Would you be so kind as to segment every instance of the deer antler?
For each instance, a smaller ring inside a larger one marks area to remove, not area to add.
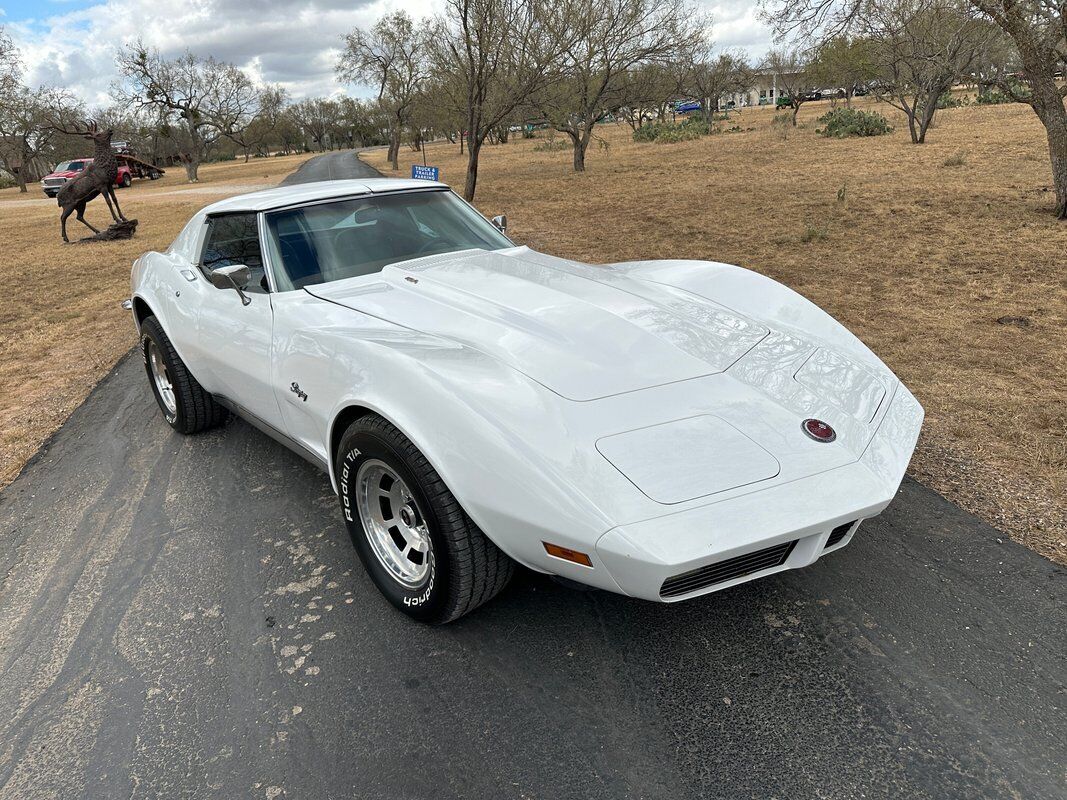
[[[49,127],[59,132],[70,135],[90,137],[97,132],[98,128],[97,122],[94,119],[90,118],[83,121],[83,126],[76,125],[69,127],[63,121],[50,118],[48,121]]]
[[[71,127],[67,127],[67,124],[62,121],[50,118],[48,120],[49,127],[59,132],[70,135],[83,136],[90,132],[87,128],[82,129],[77,126]]]

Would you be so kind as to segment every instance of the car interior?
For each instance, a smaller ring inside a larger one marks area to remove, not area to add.
[[[242,264],[248,267],[253,277],[247,286],[241,287],[244,291],[265,292],[269,290],[264,267],[255,213],[237,213],[209,217],[207,221],[210,227],[206,239],[199,265],[207,273],[225,265]]]
[[[387,265],[420,256],[476,248],[495,249],[512,245],[486,221],[447,191],[401,193],[323,203],[267,214],[267,227],[276,244],[278,258],[292,287],[297,288],[380,272]]]

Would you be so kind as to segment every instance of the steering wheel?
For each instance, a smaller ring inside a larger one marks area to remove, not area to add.
[[[442,243],[439,238],[433,238],[428,240],[415,251],[413,255],[415,257],[420,256],[430,249]]]

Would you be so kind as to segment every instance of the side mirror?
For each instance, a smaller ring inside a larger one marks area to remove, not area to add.
[[[213,286],[220,289],[232,289],[236,290],[241,299],[243,305],[250,305],[251,299],[244,293],[243,289],[251,280],[251,271],[248,266],[241,264],[234,264],[221,267],[212,271],[209,278]]]
[[[499,215],[492,218],[491,223],[502,233],[507,234],[507,219],[506,215]]]

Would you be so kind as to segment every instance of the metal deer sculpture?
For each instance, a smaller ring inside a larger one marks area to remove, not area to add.
[[[99,195],[103,196],[115,223],[123,223],[127,221],[120,208],[114,189],[118,168],[117,158],[111,146],[113,130],[98,131],[96,123],[90,119],[84,130],[62,130],[66,133],[84,136],[94,143],[93,161],[81,174],[65,183],[57,194],[57,203],[63,210],[61,216],[61,231],[64,242],[69,242],[66,230],[67,219],[72,212],[76,212],[76,218],[99,236],[101,232],[84,218],[85,205]]]

